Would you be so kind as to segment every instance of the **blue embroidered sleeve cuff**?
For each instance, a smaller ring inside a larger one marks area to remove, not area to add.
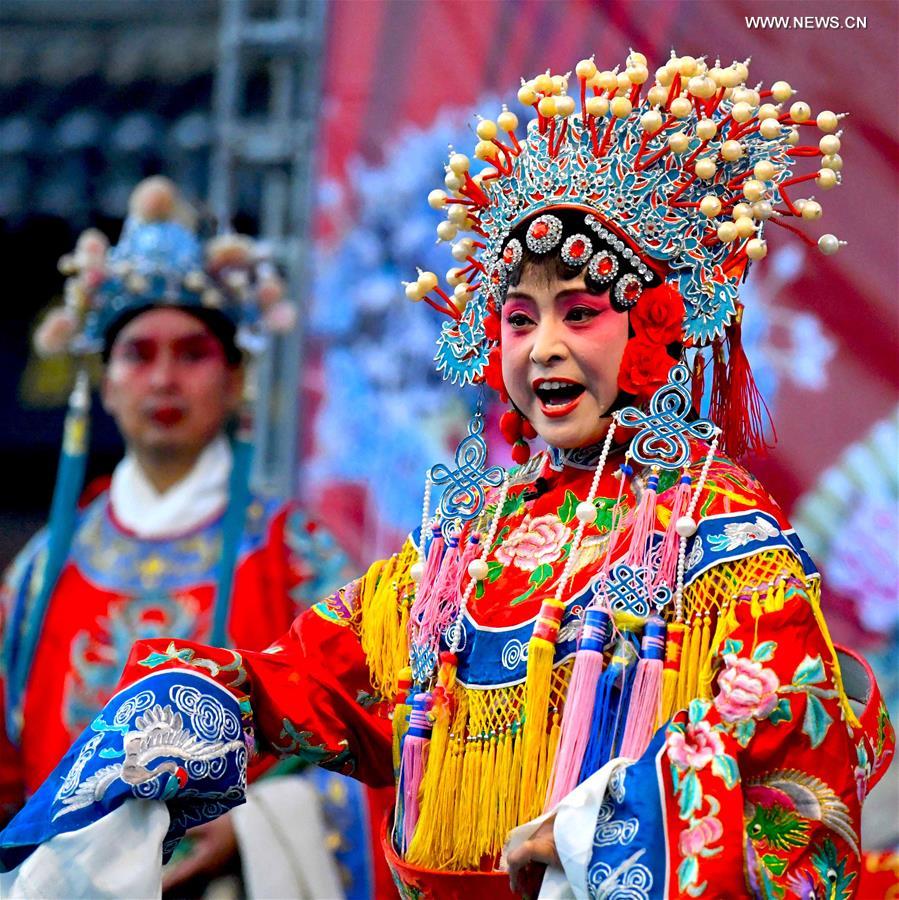
[[[166,860],[186,829],[215,818],[245,800],[247,753],[238,701],[226,690],[201,674],[178,669],[152,673],[116,694],[76,742],[27,804],[0,835],[0,870],[9,871],[29,856],[38,846],[58,834],[78,830],[112,812],[129,798],[156,799],[167,803],[172,821],[162,850]]]

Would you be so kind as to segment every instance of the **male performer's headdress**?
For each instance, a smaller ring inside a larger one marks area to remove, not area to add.
[[[771,226],[785,229],[814,245],[791,221],[820,219],[821,203],[793,195],[800,184],[813,181],[822,192],[841,183],[839,115],[824,110],[813,119],[808,104],[794,100],[791,85],[779,80],[767,90],[747,86],[749,61],[708,67],[703,59],[672,56],[651,82],[644,55],[631,51],[624,71],[599,71],[591,58],[577,63],[575,83],[581,103],[568,94],[570,76],[545,73],[523,83],[517,98],[537,111],[522,140],[516,134],[519,118],[505,107],[496,120],[479,120],[474,157],[487,164],[475,175],[470,158],[451,149],[444,189],[430,192],[429,204],[448,213],[436,231],[460,265],[446,273],[450,291],[441,290],[436,274],[423,272],[405,288],[410,300],[424,300],[449,317],[442,329],[435,362],[445,378],[460,384],[484,381],[501,385],[492,355],[498,344],[497,310],[525,257],[557,255],[564,270],[585,271],[587,286],[596,291],[607,285],[614,308],[631,311],[632,336],[621,367],[619,386],[643,400],[665,381],[672,359],[662,348],[673,343],[689,348],[711,347],[714,366],[712,401],[725,446],[736,455],[762,444],[761,404],[740,344],[741,307],[737,288],[751,261],[764,258]],[[834,253],[843,242],[827,233],[816,240],[822,253]],[[810,125],[825,133],[816,146],[801,140]],[[806,158],[814,163],[811,173],[796,172]],[[694,395],[702,395],[701,379],[695,379]]]
[[[266,332],[289,331],[293,324],[293,308],[282,299],[283,285],[264,249],[250,238],[235,234],[220,235],[202,243],[191,224],[191,217],[170,180],[157,176],[141,181],[132,194],[129,211],[117,246],[110,248],[107,238],[96,229],[88,229],[79,238],[74,252],[60,260],[60,269],[66,276],[64,307],[51,311],[34,336],[37,349],[41,354],[107,352],[118,330],[135,315],[154,307],[174,307],[195,313],[209,325],[230,350],[236,347],[254,354],[264,346]]]

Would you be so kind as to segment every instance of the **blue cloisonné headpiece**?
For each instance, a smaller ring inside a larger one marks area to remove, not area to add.
[[[105,235],[92,228],[82,234],[73,253],[61,259],[60,268],[67,277],[64,306],[51,312],[35,335],[38,350],[45,354],[68,352],[82,354],[102,350],[120,322],[140,312],[160,306],[220,313],[235,329],[238,346],[252,353],[264,347],[266,332],[290,330],[294,322],[293,307],[282,300],[283,286],[272,264],[252,239],[230,233],[202,242],[190,225],[174,184],[162,177],[152,177],[140,183],[132,194],[129,211],[118,244],[110,249]]]

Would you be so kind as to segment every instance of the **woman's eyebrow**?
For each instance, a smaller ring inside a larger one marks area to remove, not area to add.
[[[506,301],[513,300],[522,300],[531,302],[535,302],[534,298],[526,292],[516,290],[508,293],[506,297]]]

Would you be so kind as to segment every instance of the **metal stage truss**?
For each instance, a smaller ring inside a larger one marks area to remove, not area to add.
[[[299,488],[298,448],[303,415],[300,386],[312,240],[313,175],[316,159],[315,142],[326,12],[325,0],[276,0],[264,3],[247,0],[222,0],[214,100],[214,145],[210,178],[210,206],[220,225],[231,222],[238,207],[238,186],[250,184],[258,191],[260,237],[268,243],[287,280],[288,296],[300,310],[293,332],[274,338],[256,372],[258,397],[255,431],[254,488],[291,497]]]

